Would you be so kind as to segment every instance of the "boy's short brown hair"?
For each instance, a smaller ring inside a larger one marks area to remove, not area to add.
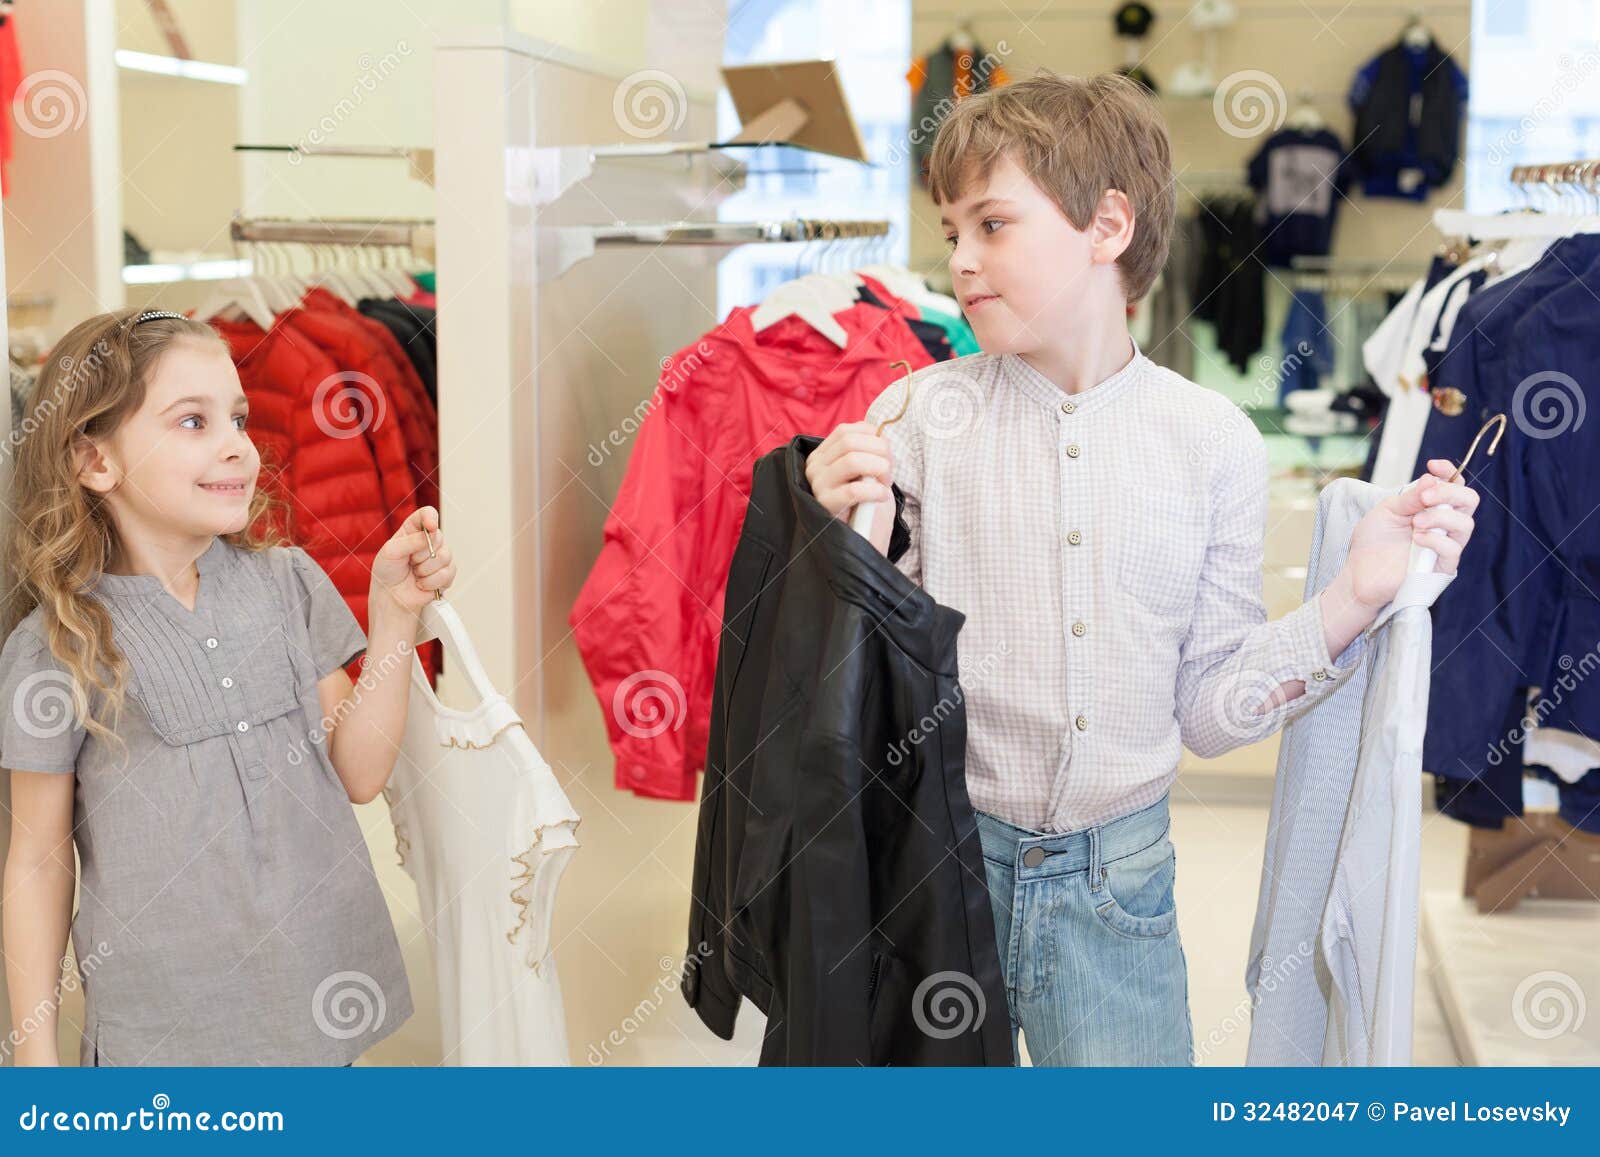
[[[930,154],[928,186],[936,204],[957,201],[970,181],[985,179],[1000,156],[1008,154],[1061,209],[1076,229],[1085,230],[1104,191],[1113,187],[1127,195],[1137,221],[1132,238],[1117,262],[1125,295],[1131,303],[1145,296],[1167,261],[1176,202],[1168,133],[1154,100],[1138,82],[1114,72],[1088,77],[1062,77],[1041,69],[1035,77],[963,98],[940,125]]]

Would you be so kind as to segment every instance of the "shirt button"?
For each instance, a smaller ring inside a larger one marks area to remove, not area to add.
[[[1066,400],[1062,405],[1062,411],[1067,414],[1073,414],[1076,408],[1075,403]]]
[[[234,683],[233,679],[230,677],[224,677],[221,681],[221,685],[225,688],[231,688]]]
[[[206,647],[213,649],[218,646],[218,639],[214,637],[206,638]]]
[[[1076,727],[1079,731],[1083,731],[1087,729],[1088,723],[1086,716],[1079,714],[1074,721]]]
[[[1085,635],[1087,628],[1085,623],[1081,621],[1075,621],[1071,628],[1073,636],[1081,637]]]
[[[1318,681],[1322,681],[1328,679],[1328,671],[1321,669],[1312,672],[1312,678]]]
[[[1041,847],[1033,847],[1026,850],[1023,855],[1022,862],[1025,867],[1034,868],[1040,866],[1046,858],[1046,852]]]
[[[1068,457],[1076,459],[1080,455],[1080,450],[1078,444],[1069,444],[1066,448],[1066,452]]]
[[[249,723],[246,721],[239,721],[237,724],[237,731],[241,733],[247,732],[249,728]]]
[[[1070,545],[1080,545],[1082,538],[1081,532],[1074,530],[1068,533],[1067,539]]]

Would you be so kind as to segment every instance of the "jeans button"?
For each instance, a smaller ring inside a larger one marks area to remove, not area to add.
[[[1046,852],[1041,847],[1032,847],[1025,852],[1022,858],[1023,866],[1030,868],[1036,868],[1043,863],[1046,857]]]

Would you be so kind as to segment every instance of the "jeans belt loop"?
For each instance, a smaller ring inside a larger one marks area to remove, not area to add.
[[[1098,824],[1088,829],[1089,851],[1089,877],[1091,892],[1098,893],[1102,890],[1104,879],[1103,870],[1101,864],[1101,828]]]

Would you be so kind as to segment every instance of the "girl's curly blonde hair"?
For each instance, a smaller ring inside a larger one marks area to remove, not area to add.
[[[105,498],[79,483],[79,450],[87,439],[107,438],[141,407],[149,378],[163,354],[180,341],[227,345],[205,324],[185,317],[158,317],[138,322],[142,310],[125,310],[91,317],[68,332],[52,349],[36,384],[20,429],[13,430],[12,521],[5,538],[5,564],[12,583],[4,604],[3,625],[6,635],[38,606],[51,653],[70,673],[75,714],[89,732],[126,749],[115,733],[124,704],[128,665],[114,641],[110,613],[88,593],[122,546]],[[242,550],[261,550],[283,543],[284,504],[258,484],[250,504],[247,529],[221,537]],[[91,708],[91,694],[104,696],[104,721]]]

